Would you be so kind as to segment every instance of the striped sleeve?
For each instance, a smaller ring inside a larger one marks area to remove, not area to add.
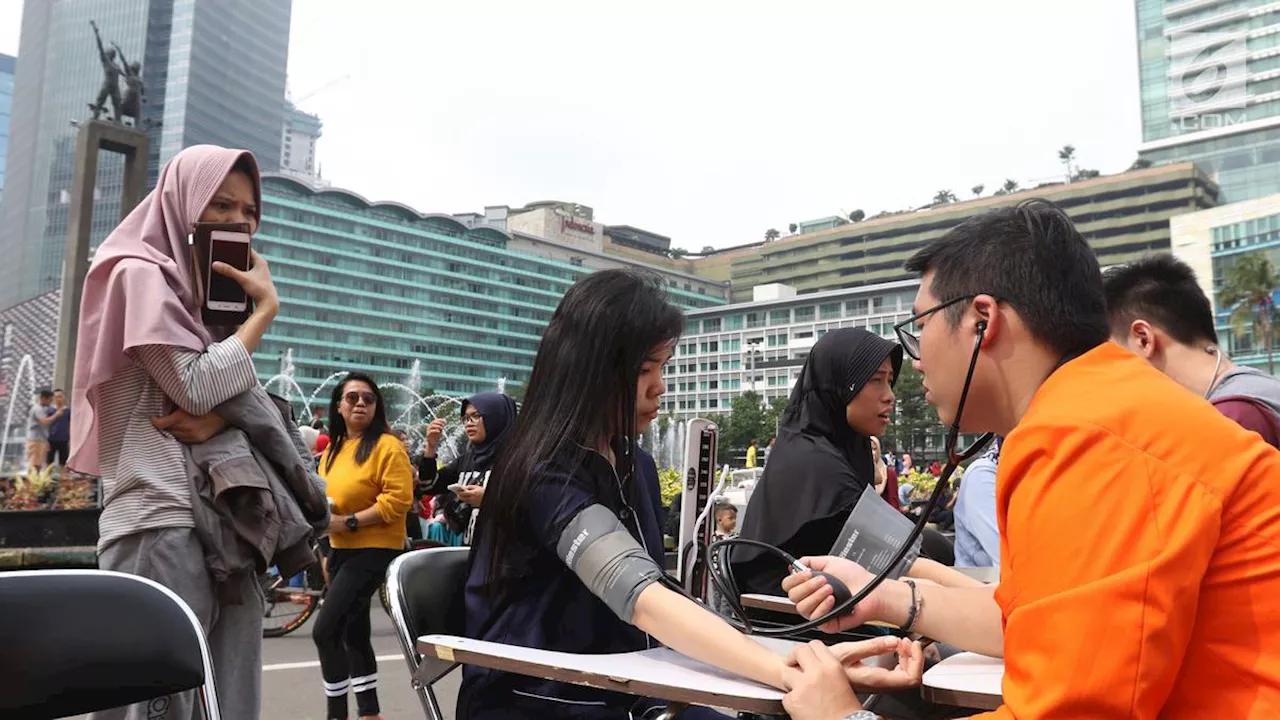
[[[202,353],[170,345],[150,345],[134,348],[133,352],[137,360],[170,400],[182,409],[193,415],[204,415],[220,404],[257,386],[258,382],[251,357],[238,337],[234,336],[210,346]]]

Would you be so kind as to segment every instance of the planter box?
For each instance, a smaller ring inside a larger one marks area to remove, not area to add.
[[[101,511],[97,508],[72,510],[37,510],[0,512],[0,548],[40,548],[96,546],[98,537],[98,519]]]

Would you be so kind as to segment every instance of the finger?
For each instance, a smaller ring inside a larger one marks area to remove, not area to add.
[[[804,673],[795,667],[785,667],[782,672],[782,679],[783,689],[788,692],[795,688],[801,681]]]
[[[251,268],[256,268],[261,267],[265,269],[269,267],[267,261],[255,250],[251,250]]]
[[[922,648],[919,643],[911,642],[905,655],[900,655],[900,665],[909,677],[914,681],[919,681],[923,674],[924,668],[924,653]]]
[[[814,640],[808,643],[814,654],[816,662],[823,671],[831,673],[838,672],[843,672],[840,663],[828,647],[822,641]]]
[[[179,419],[179,412],[174,412],[162,417],[156,418],[151,418],[151,424],[157,429],[162,430],[166,430],[173,426]]]
[[[796,611],[804,617],[808,619],[822,616],[834,608],[834,598],[832,589],[828,586],[824,586],[813,594],[796,603]]]
[[[781,586],[784,592],[788,592],[793,588],[813,578],[812,572],[794,572],[784,577]]]
[[[216,261],[211,266],[213,271],[240,282],[245,273],[224,262]]]
[[[853,662],[899,650],[900,646],[899,639],[892,636],[887,636],[868,640],[840,643],[832,647],[832,653],[842,662]]]
[[[811,644],[816,643],[822,645],[817,641],[812,641],[808,644],[797,645],[793,651],[797,665],[801,671],[809,671],[817,668],[817,659]]]
[[[813,557],[804,557],[799,560],[800,563],[811,570],[816,571],[821,571],[825,569],[830,558],[825,556],[817,556]]]
[[[824,587],[829,588],[829,584],[824,576],[819,576],[815,577],[810,577],[802,582],[792,586],[787,592],[789,598],[796,602],[814,594]]]

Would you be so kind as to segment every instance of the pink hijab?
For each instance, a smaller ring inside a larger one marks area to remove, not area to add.
[[[183,150],[166,164],[154,188],[98,248],[84,285],[79,322],[72,400],[71,455],[67,464],[76,471],[96,475],[101,474],[95,412],[97,390],[100,385],[131,364],[130,350],[147,345],[169,345],[201,352],[214,340],[202,321],[188,245],[189,233],[234,165],[243,157],[252,165],[257,205],[261,208],[261,184],[255,159],[250,152],[200,144]]]

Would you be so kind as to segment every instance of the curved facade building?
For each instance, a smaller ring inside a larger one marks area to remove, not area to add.
[[[542,332],[567,288],[586,273],[610,267],[633,267],[663,274],[673,301],[688,310],[726,303],[727,286],[582,249],[448,215],[423,213],[396,202],[372,202],[351,191],[316,187],[280,174],[264,177],[263,221],[254,243],[271,265],[283,308],[255,358],[264,383],[291,363],[293,378],[308,396],[339,371],[358,370],[372,374],[378,381],[417,384],[414,390],[460,396],[495,389],[501,379],[514,392],[527,380]],[[329,385],[316,396],[316,405],[327,403]],[[417,360],[417,376],[410,378]]]

